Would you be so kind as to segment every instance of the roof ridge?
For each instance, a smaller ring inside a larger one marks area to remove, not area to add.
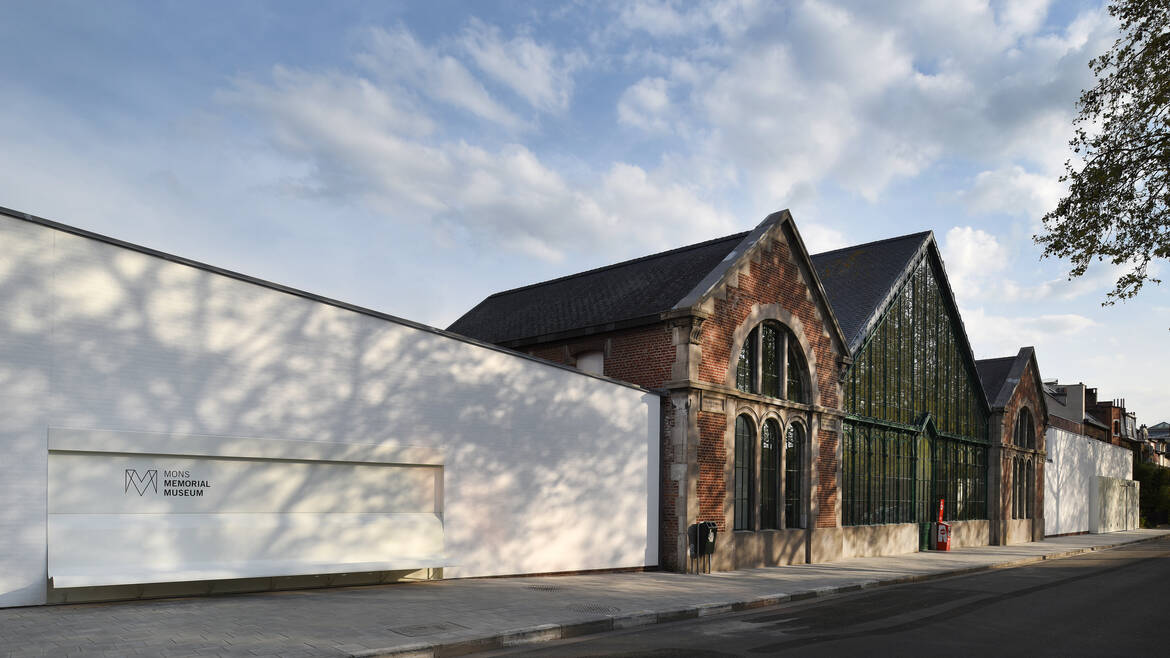
[[[880,244],[904,239],[912,237],[925,236],[929,235],[931,231],[927,230],[919,232],[877,240],[865,243],[843,247],[836,249],[815,254],[810,254],[810,258],[814,258],[834,254],[841,252]]]
[[[740,240],[751,232],[749,231],[743,232],[684,246],[592,269],[583,271],[494,293],[488,296],[485,300],[526,290],[572,279],[648,260],[686,251],[733,239]]]
[[[1015,361],[1018,357],[1018,355],[1014,356],[996,357],[985,358],[983,359],[975,359],[976,363],[988,362],[993,361],[1003,361],[1008,360]]]

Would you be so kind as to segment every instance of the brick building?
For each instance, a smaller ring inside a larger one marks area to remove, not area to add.
[[[1126,448],[1134,452],[1136,457],[1141,458],[1141,442],[1137,436],[1137,428],[1136,415],[1126,411],[1125,399],[1098,400],[1098,393],[1096,388],[1088,388],[1085,392],[1086,413],[1106,427],[1106,441],[1113,445]]]
[[[664,568],[683,569],[686,559],[688,526],[697,521],[714,521],[719,529],[715,569],[807,562],[815,530],[839,528],[837,485],[840,416],[840,372],[847,359],[844,338],[789,212],[772,214],[754,230],[490,296],[450,326],[449,330],[669,393],[663,414],[662,458],[661,561]]]
[[[991,525],[991,544],[1023,543],[1042,540],[1044,535],[1045,436],[1049,417],[1044,389],[1033,347],[1023,347],[1016,356],[980,360],[976,362],[983,387],[992,411],[990,419],[992,503],[989,518]]]
[[[451,331],[668,393],[662,418],[660,564],[682,570],[687,558],[687,528],[697,521],[714,521],[720,530],[714,561],[715,569],[825,561],[849,556],[906,553],[923,547],[940,498],[949,500],[945,515],[957,524],[959,544],[987,544],[987,407],[968,342],[931,232],[923,232],[809,257],[790,214],[783,210],[768,217],[754,230],[489,296],[449,327]]]

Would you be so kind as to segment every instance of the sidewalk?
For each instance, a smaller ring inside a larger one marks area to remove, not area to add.
[[[711,574],[635,573],[548,577],[453,580],[395,585],[115,603],[0,609],[0,655],[145,655],[316,656],[451,655],[721,613],[859,589],[1021,565],[1170,535],[1170,530],[1141,530],[1103,535],[1080,535],[1015,546],[970,548],[947,553],[917,553],[903,556],[853,559],[833,563],[757,569]]]

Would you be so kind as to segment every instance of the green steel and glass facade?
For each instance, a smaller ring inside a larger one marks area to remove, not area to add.
[[[859,347],[844,380],[844,407],[847,415],[843,423],[842,516],[843,525],[910,523],[927,524],[937,518],[939,499],[945,499],[945,519],[958,521],[988,518],[988,412],[966,338],[935,258],[928,250],[921,255],[911,273]]]

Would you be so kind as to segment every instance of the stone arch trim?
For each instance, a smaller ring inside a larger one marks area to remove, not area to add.
[[[763,419],[767,417],[767,414],[761,414],[751,406],[747,405],[738,405],[735,409],[730,419],[732,431],[734,432],[734,425],[735,421],[739,416],[744,415],[748,416],[755,425],[757,430],[761,426]]]
[[[748,315],[737,327],[733,333],[729,350],[730,356],[726,371],[724,384],[730,388],[735,389],[735,378],[739,355],[739,349],[753,328],[767,320],[773,320],[787,327],[796,338],[804,355],[807,368],[808,387],[812,393],[810,403],[818,407],[821,403],[821,394],[817,372],[817,363],[816,354],[809,343],[802,323],[799,318],[777,304],[755,304]]]

